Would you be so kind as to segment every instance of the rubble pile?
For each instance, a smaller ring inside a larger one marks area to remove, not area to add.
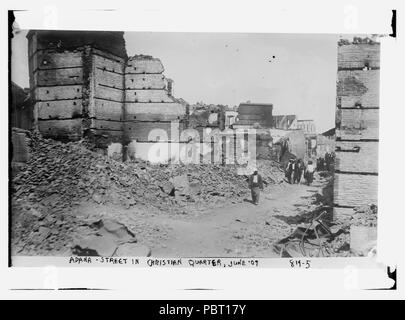
[[[145,162],[135,161],[128,163],[119,162],[89,150],[83,142],[62,143],[33,136],[33,145],[31,158],[27,162],[25,169],[13,178],[14,196],[18,198],[27,197],[31,202],[40,203],[45,201],[47,205],[64,207],[83,201],[92,200],[97,203],[107,203],[122,204],[127,207],[137,204],[146,204],[166,208],[167,204],[175,204],[179,200],[174,198],[176,194],[194,195],[183,200],[195,201],[195,196],[207,201],[212,197],[238,198],[248,194],[246,176],[237,176],[237,168],[233,165],[200,164],[180,165],[151,165]],[[260,160],[256,163],[260,173],[267,184],[280,183],[284,177],[282,169],[274,162],[270,160]]]
[[[369,205],[360,207],[354,209],[354,214],[351,218],[350,224],[355,226],[376,227],[377,225],[377,214],[378,208],[377,206],[372,204],[373,205]]]
[[[145,162],[138,162],[122,163],[88,150],[81,142],[63,143],[51,140],[36,138],[32,150],[32,155],[24,170],[13,179],[14,197],[18,199],[26,199],[33,203],[38,203],[50,208],[67,208],[85,201],[93,201],[99,204],[110,203],[122,205],[128,208],[137,204],[151,206],[166,210],[182,202],[210,201],[213,197],[242,200],[249,194],[246,181],[246,177],[237,175],[235,167],[209,164],[171,165],[151,165]],[[277,168],[267,168],[263,163],[260,169],[264,179],[270,183],[281,181],[282,172]]]
[[[83,201],[92,200],[97,203],[113,202],[123,204],[128,207],[136,204],[156,201],[162,194],[161,190],[157,186],[148,183],[148,177],[143,171],[142,167],[128,166],[93,152],[76,142],[62,143],[51,140],[37,139],[34,143],[31,159],[27,163],[25,170],[21,172],[13,179],[14,197],[20,199],[26,199],[33,203],[38,203],[50,208],[60,207],[65,208],[79,203]]]
[[[261,248],[261,250],[265,250],[265,248],[271,248],[272,245],[280,239],[286,237],[294,231],[294,227],[274,217],[270,216],[263,220],[258,220],[254,223],[241,228],[239,232],[237,232],[232,236],[236,239],[241,239],[244,246],[245,246],[248,251],[257,250],[257,248]],[[265,227],[263,230],[263,224]]]
[[[265,181],[269,184],[279,184],[283,182],[285,177],[285,174],[283,169],[281,165],[278,163],[272,160],[266,160],[262,159],[264,160],[257,160],[257,168],[263,179]]]
[[[230,166],[225,166],[205,164],[190,164],[186,166],[178,165],[171,165],[164,168],[159,168],[153,167],[147,171],[158,185],[169,194],[174,194],[179,201],[209,201],[214,197],[238,198],[242,201],[242,197],[248,195],[248,189],[244,177],[238,176],[234,167]]]
[[[250,196],[246,176],[237,175],[237,167],[209,164],[169,165],[152,165],[143,161],[119,162],[90,150],[84,141],[64,143],[32,135],[31,140],[31,156],[20,172],[15,175],[12,182],[12,215],[13,231],[12,238],[14,254],[29,254],[33,252],[44,255],[57,253],[64,255],[71,249],[71,244],[76,242],[76,250],[86,252],[100,239],[100,235],[91,236],[89,223],[81,218],[77,210],[85,204],[93,204],[95,208],[105,205],[114,205],[125,210],[133,208],[131,212],[149,212],[170,214],[187,213],[197,208],[206,208],[232,202],[241,202]],[[264,163],[258,166],[265,181],[272,183],[282,180],[282,174],[277,167],[264,169]],[[86,237],[84,243],[77,243],[76,239],[82,235]],[[118,248],[112,245],[107,248]]]

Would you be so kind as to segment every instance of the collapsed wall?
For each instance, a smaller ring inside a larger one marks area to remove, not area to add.
[[[104,83],[98,82],[101,78],[97,76],[100,68],[108,68],[100,63],[104,56],[112,57],[119,65],[123,65],[127,56],[122,32],[91,32],[69,31],[31,31],[27,34],[31,96],[35,103],[34,108],[34,128],[38,129],[44,137],[49,137],[62,140],[79,140],[91,129],[96,131],[103,126],[99,121],[107,117],[97,108],[100,104],[99,99],[114,99],[116,95],[107,93],[108,89],[102,90]],[[113,71],[119,72],[119,67]]]
[[[140,55],[128,58],[122,32],[41,31],[30,31],[27,36],[29,43],[28,49],[31,95],[35,103],[34,110],[34,128],[39,130],[44,137],[68,141],[81,139],[87,136],[99,150],[106,150],[108,154],[118,157],[147,157],[151,142],[159,141],[167,144],[180,139],[174,134],[185,129],[186,107],[171,95],[172,82],[167,80],[163,74],[164,69],[160,60],[147,56]],[[154,134],[148,136],[154,128]]]
[[[355,43],[343,42],[338,45],[338,73],[337,96],[336,133],[336,165],[334,189],[334,214],[336,218],[354,215],[354,207],[377,203],[378,167],[378,145],[379,141],[378,130],[379,98],[379,77],[380,45],[374,42],[362,43]]]
[[[151,148],[159,142],[160,159],[168,161],[171,157],[170,154],[171,144],[180,144],[180,133],[186,129],[186,106],[171,95],[172,87],[172,80],[168,79],[163,75],[164,69],[162,62],[158,59],[148,56],[139,55],[129,58],[125,66],[125,104],[124,108],[125,134],[125,144],[129,144],[128,151],[129,156],[148,160]]]

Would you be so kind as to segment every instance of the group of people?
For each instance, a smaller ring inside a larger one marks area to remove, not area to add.
[[[299,183],[305,179],[308,186],[313,182],[314,177],[315,167],[312,160],[309,160],[307,166],[302,159],[290,159],[286,168],[285,174],[290,184]],[[263,180],[261,176],[258,172],[257,168],[255,168],[250,176],[248,181],[251,192],[252,202],[253,204],[258,205],[260,198],[260,193],[263,189]]]
[[[290,184],[300,183],[305,180],[307,185],[310,185],[313,181],[314,177],[315,167],[312,160],[309,160],[307,166],[302,159],[295,159],[291,158],[288,163],[285,170],[285,175],[287,179]]]
[[[285,175],[287,179],[290,184],[298,184],[304,181],[307,185],[311,185],[314,179],[315,170],[320,171],[325,171],[323,170],[331,171],[333,163],[334,163],[335,155],[332,151],[332,153],[326,153],[323,158],[318,158],[315,165],[312,160],[308,160],[307,164],[301,159],[297,159],[291,158],[288,163],[285,169]],[[263,190],[263,181],[261,176],[255,167],[253,174],[249,178],[249,188],[251,189],[252,203],[256,205],[258,204],[260,197],[260,191]]]
[[[332,171],[332,169],[335,159],[335,153],[333,152],[329,153],[326,153],[324,157],[319,157],[317,160],[317,171]]]

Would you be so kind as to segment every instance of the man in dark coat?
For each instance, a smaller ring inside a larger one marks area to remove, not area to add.
[[[294,159],[290,159],[288,163],[286,168],[286,172],[285,175],[287,179],[290,184],[292,183],[293,174],[294,170]]]
[[[296,166],[294,176],[294,183],[298,183],[298,185],[301,181],[302,176],[305,169],[305,165],[302,159],[298,159],[296,163]]]
[[[260,197],[260,190],[263,190],[263,183],[261,175],[259,175],[257,169],[254,169],[254,173],[249,177],[249,187],[251,190],[252,200],[253,204],[258,205]]]

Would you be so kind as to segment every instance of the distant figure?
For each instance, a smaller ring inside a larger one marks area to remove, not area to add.
[[[318,171],[322,171],[321,166],[321,160],[322,162],[321,157],[318,157],[317,160],[316,170]]]
[[[298,159],[296,162],[296,164],[294,174],[294,183],[300,184],[302,176],[305,169],[305,165],[302,159]]]
[[[263,190],[263,183],[261,175],[259,175],[257,169],[254,169],[254,173],[249,177],[249,187],[251,190],[252,200],[253,204],[258,205],[260,197],[260,190]]]
[[[328,171],[329,171],[329,155],[327,152],[324,157],[325,170]]]
[[[313,179],[315,170],[315,166],[314,166],[312,161],[310,160],[309,159],[308,164],[305,173],[305,177],[308,187],[313,181]]]
[[[291,158],[288,163],[286,168],[286,172],[285,175],[287,179],[290,184],[292,183],[293,174],[295,167],[295,163],[293,158]]]

